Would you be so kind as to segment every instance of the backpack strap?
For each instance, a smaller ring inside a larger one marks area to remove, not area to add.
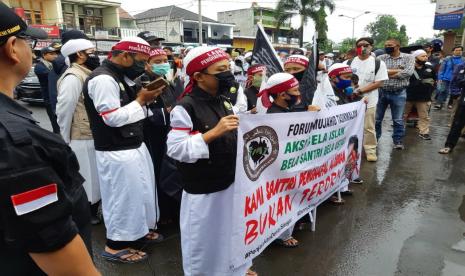
[[[380,68],[381,61],[377,58],[375,58],[375,78],[376,76],[376,75]]]

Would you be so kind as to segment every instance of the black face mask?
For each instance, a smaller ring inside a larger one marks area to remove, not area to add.
[[[415,60],[417,61],[415,62],[419,65],[425,65],[426,61]]]
[[[289,108],[293,107],[298,101],[299,100],[299,96],[287,94],[290,98],[291,99],[287,99],[285,100],[287,103]]]
[[[386,54],[390,54],[394,53],[395,49],[395,47],[385,47],[385,52]]]
[[[94,70],[101,65],[100,60],[98,56],[94,54],[90,54],[86,53],[87,57],[86,61],[83,63],[88,69],[92,71]]]
[[[301,81],[303,78],[303,77],[305,70],[297,73],[292,74],[300,83]]]
[[[213,75],[218,81],[218,95],[223,95],[229,93],[230,90],[236,83],[234,75],[228,70]]]
[[[127,77],[132,80],[136,80],[135,79],[145,73],[145,61],[138,61],[133,58],[133,60],[134,61],[132,66],[124,68],[124,72]]]

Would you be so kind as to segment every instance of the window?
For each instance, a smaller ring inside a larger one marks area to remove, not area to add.
[[[42,13],[39,11],[34,11],[35,23],[36,24],[42,24]]]

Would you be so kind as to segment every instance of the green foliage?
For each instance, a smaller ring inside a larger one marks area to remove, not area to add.
[[[326,10],[328,10],[331,14],[335,8],[334,0],[279,0],[275,10],[275,16],[278,23],[276,29],[279,29],[280,26],[297,14],[300,16],[300,23],[299,34],[300,46],[302,46],[303,42],[304,25],[308,22],[309,19],[313,20],[319,33],[320,42],[324,42],[327,38],[326,31],[327,33],[328,28],[326,20]]]
[[[376,21],[371,23],[367,25],[365,29],[371,36],[375,42],[375,48],[383,48],[385,41],[389,38],[397,38],[401,42],[401,46],[405,46],[408,45],[408,39],[406,27],[405,25],[401,25],[399,29],[397,21],[392,15],[380,15],[376,17]]]
[[[351,49],[355,47],[355,45],[356,39],[348,38],[344,38],[341,43],[338,44],[335,48],[339,50],[341,54],[342,53],[346,53]]]

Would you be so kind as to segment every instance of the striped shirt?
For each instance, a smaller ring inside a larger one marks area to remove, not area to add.
[[[399,57],[393,57],[387,54],[382,55],[377,58],[384,61],[388,70],[393,69],[403,69],[393,77],[395,78],[389,78],[389,80],[385,80],[382,89],[385,91],[398,91],[406,88],[409,84],[409,80],[412,74],[413,74],[415,61],[414,57],[410,54],[400,53]]]

